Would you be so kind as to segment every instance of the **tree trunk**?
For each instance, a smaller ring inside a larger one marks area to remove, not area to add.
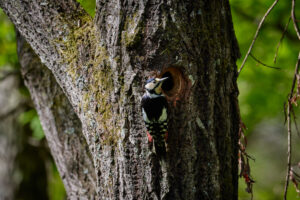
[[[234,34],[228,1],[171,1],[151,0],[139,1],[97,0],[96,5],[96,16],[92,20],[74,0],[14,1],[0,0],[0,5],[42,61],[50,71],[40,65],[37,59],[27,55],[27,50],[19,53],[25,80],[36,106],[52,152],[71,200],[81,197],[88,199],[225,199],[237,199],[238,171],[237,167],[238,147],[239,111],[237,99],[238,93],[236,82],[237,75],[235,62],[240,53]],[[161,160],[148,146],[145,126],[141,116],[140,101],[144,90],[143,86],[148,76],[171,76],[174,81],[164,87],[169,106],[169,134],[166,158]]]

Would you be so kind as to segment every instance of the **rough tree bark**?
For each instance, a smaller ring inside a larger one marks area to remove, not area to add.
[[[50,71],[40,65],[37,59],[19,50],[25,79],[33,98],[54,157],[70,198],[82,197],[89,199],[237,199],[238,171],[237,167],[239,116],[237,97],[238,93],[236,82],[237,75],[235,62],[240,54],[234,33],[228,1],[132,0],[128,1],[108,0],[96,0],[96,15],[93,20],[74,0],[30,0],[0,0],[0,5],[41,60]],[[149,150],[145,127],[141,117],[140,100],[143,93],[143,84],[149,76],[164,74],[172,74],[174,85],[165,90],[170,106],[168,150],[166,160],[159,160],[156,155]]]
[[[43,65],[41,63],[39,59],[19,33],[17,35],[18,54],[20,63],[22,67],[21,71],[26,85],[29,89],[32,98],[39,115],[50,149],[64,183],[69,199],[76,199],[76,197],[80,197],[82,199],[91,199],[95,198],[95,184],[96,180],[91,156],[88,149],[85,139],[83,137],[80,121],[73,110],[68,100],[59,86],[56,82],[51,72]]]

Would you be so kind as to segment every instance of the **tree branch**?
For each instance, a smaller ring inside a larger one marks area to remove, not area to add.
[[[273,62],[276,63],[276,61],[278,54],[279,48],[287,32],[288,27],[291,20],[291,17],[290,17],[284,29],[281,37],[280,40],[277,45],[275,53]]]
[[[291,162],[291,148],[292,150],[291,143],[291,133],[292,135],[291,126],[291,112],[292,106],[290,100],[290,98],[288,102],[287,113],[287,121],[288,139],[288,148],[287,155],[288,153],[287,164],[287,171],[285,183],[284,194],[284,200],[287,200],[287,194],[289,183],[290,178]]]
[[[298,58],[295,68],[294,76],[291,89],[288,100],[287,115],[287,121],[288,139],[288,150],[287,155],[288,153],[287,165],[287,169],[285,185],[284,194],[284,200],[288,199],[287,198],[287,193],[289,184],[291,167],[291,157],[292,145],[291,140],[292,135],[291,124],[291,113],[293,108],[292,105],[297,99],[299,97],[294,97],[294,89],[296,84],[298,72],[299,72],[300,58],[300,53],[299,51]],[[298,95],[300,94],[295,94]]]
[[[64,90],[75,109],[78,106],[81,93],[76,87],[76,82],[74,81],[75,67],[79,66],[83,66],[87,63],[79,63],[78,61],[79,57],[86,55],[82,52],[88,52],[90,57],[94,55],[86,48],[90,42],[88,38],[93,34],[92,28],[93,26],[91,17],[85,12],[75,0],[46,0],[42,1],[36,0],[31,1],[17,0],[13,1],[7,0],[0,0],[0,6],[13,22],[18,30],[39,57],[42,63],[46,65],[51,70],[57,81]]]
[[[294,77],[291,90],[288,101],[287,115],[288,127],[288,158],[286,179],[285,183],[284,196],[284,200],[288,199],[287,198],[287,194],[290,177],[291,167],[291,152],[292,148],[291,139],[291,114],[293,107],[292,108],[292,103],[298,99],[298,93],[295,95],[297,95],[295,98],[294,95],[294,90],[298,74],[300,62],[300,53],[299,51],[298,58],[295,69]],[[295,0],[292,0],[292,2],[291,17],[293,22],[294,28],[296,32],[298,38],[300,41],[300,34],[299,29],[296,18],[295,13]]]
[[[282,25],[283,24],[279,21],[274,22],[270,21],[265,21],[264,24],[264,28],[270,28],[280,32],[285,32],[285,37],[292,41],[297,41],[297,37],[290,31],[286,30],[286,27]],[[241,9],[240,7],[232,5],[232,8],[237,15],[242,18],[246,20],[251,23],[256,24],[257,24],[257,17],[254,13],[254,15],[250,15],[247,11]]]
[[[0,6],[13,22],[18,30],[31,46],[35,52],[39,55],[42,61],[46,64],[48,68],[52,69],[55,65],[54,61],[49,58],[49,55],[57,60],[63,58],[57,46],[55,46],[55,40],[59,40],[63,37],[71,33],[73,29],[77,27],[77,21],[86,14],[83,9],[80,8],[78,3],[74,0],[65,0],[61,1],[57,0],[54,1],[46,0],[42,2],[37,0],[31,1],[30,4],[26,1],[20,0],[13,1],[7,0],[0,0]]]
[[[264,22],[266,18],[278,2],[280,0],[275,0],[271,6],[269,8],[261,20],[259,24],[253,39],[251,44],[242,63],[240,69],[238,71],[238,75],[239,75],[244,66],[246,61],[247,61],[248,57],[249,56],[251,52],[258,35],[263,23],[264,23]]]
[[[96,176],[92,156],[89,150],[88,145],[82,131],[81,123],[65,95],[51,73],[51,71],[41,64],[38,58],[31,49],[19,35],[18,38],[18,54],[22,69],[21,69],[26,85],[30,91],[33,100],[41,121],[52,155],[53,156],[68,194],[68,199],[95,199],[96,193]]]
[[[257,59],[252,53],[248,54],[257,62],[262,65],[269,68],[276,69],[281,69],[278,67],[270,66]]]
[[[295,14],[295,0],[292,0],[292,3],[291,16],[293,22],[294,28],[295,30],[299,40],[300,40],[300,33],[299,28],[297,22],[297,20]]]

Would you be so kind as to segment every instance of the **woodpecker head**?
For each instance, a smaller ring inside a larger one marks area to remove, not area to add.
[[[154,78],[148,79],[145,85],[146,90],[151,96],[151,94],[154,95],[160,95],[162,94],[162,90],[161,87],[163,82],[169,78],[167,77],[163,78],[160,78],[162,79],[156,78]]]

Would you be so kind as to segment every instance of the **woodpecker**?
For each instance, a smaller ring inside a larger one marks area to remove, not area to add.
[[[165,145],[165,141],[168,135],[167,128],[167,109],[168,105],[165,96],[163,95],[161,87],[164,81],[168,79],[168,77],[164,78],[152,78],[148,80],[145,85],[145,92],[142,98],[141,104],[142,108],[143,118],[146,125],[147,131],[148,140],[151,145],[154,139],[154,143],[155,149],[157,154],[164,154],[166,151]]]

